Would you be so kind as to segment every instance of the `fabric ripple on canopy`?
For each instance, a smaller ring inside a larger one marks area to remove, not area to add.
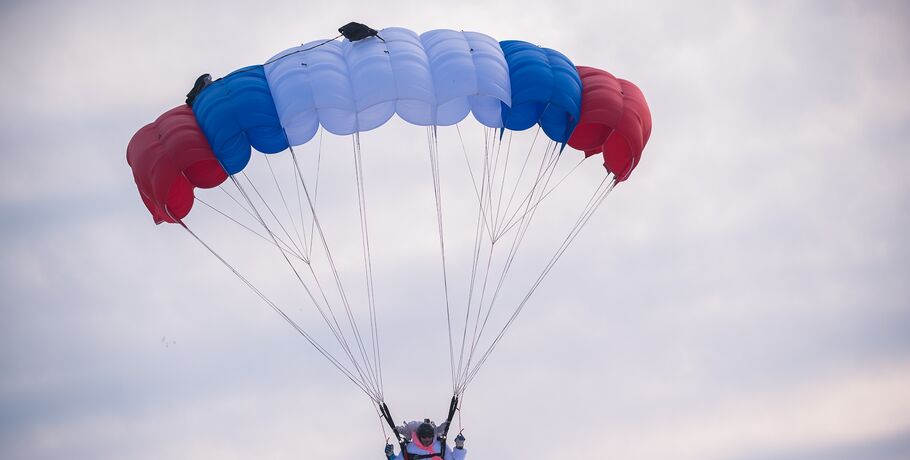
[[[263,153],[278,153],[288,148],[288,144],[280,123],[264,73],[262,66],[251,66],[238,70],[206,87],[197,97],[193,105],[193,109],[200,126],[208,139],[216,156],[229,174],[235,174],[243,169],[249,161],[251,153],[251,147]]]
[[[370,38],[355,42],[319,40],[286,50],[271,58],[265,66],[265,73],[278,115],[291,145],[304,144],[314,136],[320,126],[333,134],[344,135],[378,128],[396,114],[409,123],[424,126],[456,124],[471,112],[479,122],[490,127],[501,127],[500,104],[511,104],[508,68],[501,50],[495,40],[483,34],[448,30],[435,30],[419,35],[404,28],[386,28],[379,33],[382,39]]]
[[[584,151],[587,156],[603,153],[605,168],[615,175],[617,183],[626,180],[640,161],[641,154],[650,136],[651,130],[651,114],[643,94],[639,88],[630,82],[615,77],[606,71],[589,67],[579,66],[578,71],[583,83],[581,120],[567,143],[572,147]]]
[[[566,143],[578,122],[582,106],[582,83],[575,66],[567,57],[557,51],[541,47],[524,41],[510,40],[499,43],[507,59],[512,86],[512,106],[502,105],[502,118],[507,129],[516,130],[524,130],[539,124],[546,135],[551,139],[559,143]]]
[[[213,153],[190,108],[184,104],[164,113],[155,121],[141,128],[133,137],[127,147],[127,161],[131,168],[142,199],[156,223],[168,222],[173,223],[187,215],[193,206],[194,198],[193,191],[194,187],[207,188],[216,187],[227,179],[227,175]]]

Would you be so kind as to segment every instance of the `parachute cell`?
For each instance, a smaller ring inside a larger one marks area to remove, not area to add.
[[[501,120],[498,112],[500,104],[510,104],[508,67],[503,54],[496,41],[484,34],[446,30],[434,30],[420,35],[421,41],[428,57],[433,76],[437,102],[437,117],[433,124],[445,126],[457,123],[466,117],[469,112],[473,112],[476,119],[488,127],[502,127]]]
[[[282,129],[262,66],[250,66],[236,71],[229,75],[214,82],[198,95],[193,105],[193,109],[200,126],[208,139],[216,156],[228,174],[235,174],[243,169],[249,161],[251,147],[263,153],[278,153],[288,148],[287,141]]]
[[[584,151],[587,156],[603,153],[604,165],[607,170],[615,175],[617,182],[625,181],[640,161],[641,153],[649,138],[651,130],[651,115],[643,94],[637,86],[625,80],[619,79],[607,72],[599,69],[580,66],[578,70],[583,83],[582,110],[580,122],[568,142],[571,147]]]
[[[227,176],[215,157],[190,108],[184,104],[162,114],[156,121],[140,129],[132,138],[127,148],[127,162],[131,167],[142,199],[156,223],[168,222],[173,223],[187,215],[192,207],[194,199],[193,191],[194,187],[211,188],[224,182]]]
[[[538,123],[549,138],[559,143],[566,143],[579,119],[582,102],[582,82],[573,63],[569,59],[559,52],[521,41],[512,40],[499,43],[507,59],[512,85],[512,106],[502,105],[502,118],[507,129],[516,130],[525,130]]]

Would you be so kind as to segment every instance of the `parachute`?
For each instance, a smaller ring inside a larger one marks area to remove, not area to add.
[[[373,264],[375,233],[371,233],[361,134],[400,121],[425,128],[431,177],[435,227],[429,234],[438,244],[438,302],[446,311],[453,396],[447,422],[451,422],[458,400],[550,270],[615,186],[628,179],[639,163],[651,132],[651,112],[639,87],[594,67],[577,66],[560,52],[518,40],[498,41],[482,33],[438,29],[419,34],[403,28],[349,28],[338,29],[349,38],[317,40],[284,50],[261,64],[241,68],[212,82],[202,76],[184,104],[167,111],[132,137],[126,155],[142,200],[155,222],[180,224],[369,397],[392,428],[396,429],[384,400]],[[301,322],[189,225],[195,204],[200,202],[227,227],[234,227],[270,248],[303,290],[302,302],[312,303],[337,346],[335,351],[311,332],[318,324]],[[555,250],[541,261],[542,269],[519,287],[508,287],[521,247],[538,212],[546,204],[554,208],[558,217],[545,222]],[[588,199],[559,195],[557,189],[590,163],[583,159],[600,155],[604,167]],[[351,137],[354,181],[346,176],[335,181],[327,163],[341,155],[322,155],[327,135]],[[340,210],[320,205],[326,187],[353,182],[352,225],[330,226],[329,222]],[[454,168],[439,137],[453,132],[450,149],[464,154],[462,179],[441,182]],[[351,248],[359,247],[362,259],[357,283],[345,272]],[[196,189],[221,189],[232,212],[214,205]],[[499,332],[490,333],[492,312],[513,291],[506,312],[498,314]],[[265,180],[255,183],[248,174],[260,158],[253,151],[263,152]],[[452,225],[464,222],[462,233],[472,242],[461,246],[451,243]],[[464,141],[471,126],[482,130],[483,142],[478,148]],[[444,211],[451,205],[471,204],[471,218]],[[576,201],[583,204],[573,219],[562,215],[564,206]],[[454,200],[446,189],[452,181],[467,185]],[[519,131],[536,132],[525,139],[526,153],[518,147]],[[369,319],[369,341],[360,324],[365,314]],[[559,231],[548,229],[562,219],[568,224]],[[362,292],[358,297],[348,293],[355,283]],[[457,260],[465,261],[465,270],[456,272]],[[585,153],[581,157],[564,149],[568,147]]]

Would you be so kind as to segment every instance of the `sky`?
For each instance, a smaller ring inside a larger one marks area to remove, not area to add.
[[[0,4],[0,156],[0,457],[9,459],[380,458],[387,434],[368,399],[179,226],[154,225],[137,192],[124,152],[134,132],[181,102],[198,74],[219,77],[304,42],[334,36],[336,28],[352,19],[378,28],[400,26],[420,32],[440,28],[479,31],[500,40],[520,39],[561,51],[577,64],[599,67],[640,86],[655,120],[651,139],[633,176],[615,189],[542,284],[466,392],[459,419],[471,458],[582,458],[738,460],[843,459],[892,460],[910,458],[910,256],[905,230],[910,224],[910,104],[910,5],[901,1],[682,2],[405,2],[129,2],[6,1]],[[451,394],[444,312],[433,277],[433,214],[412,217],[398,200],[430,198],[425,132],[393,124],[362,136],[371,230],[375,236],[377,305],[381,328],[385,398],[397,420],[443,417]],[[259,262],[259,252],[216,232],[215,236],[281,297],[290,289]],[[337,253],[343,271],[361,270],[358,238]],[[441,158],[460,149],[452,131],[440,129]],[[326,151],[351,153],[350,138],[326,139]],[[449,249],[454,266],[467,254],[455,242]],[[530,254],[553,241],[531,237]],[[603,173],[587,162],[582,181]],[[532,261],[515,272],[533,279]],[[550,228],[559,219],[540,219],[544,235]]]

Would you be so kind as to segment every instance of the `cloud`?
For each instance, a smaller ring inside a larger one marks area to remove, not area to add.
[[[655,132],[634,177],[617,188],[547,279],[472,384],[461,416],[473,457],[608,456],[631,458],[761,459],[768,458],[906,457],[908,353],[907,181],[907,86],[908,8],[902,2],[781,4],[708,2],[700,5],[580,3],[538,6],[482,2],[339,4],[313,14],[313,7],[296,2],[245,4],[159,2],[142,5],[105,2],[13,4],[3,4],[1,54],[8,65],[0,73],[5,99],[0,115],[0,212],[0,303],[4,316],[0,354],[0,451],[5,458],[171,458],[328,457],[378,455],[385,439],[366,398],[179,226],[152,226],[124,161],[125,146],[134,131],[180,101],[199,73],[221,75],[317,36],[329,36],[347,20],[415,28],[462,27],[557,48],[579,64],[602,67],[642,87],[654,113]],[[362,135],[374,250],[387,397],[397,418],[439,417],[450,392],[446,324],[439,283],[436,234],[423,129]],[[333,341],[287,271],[274,269],[275,247],[218,238],[221,221],[199,218],[192,223],[269,291],[326,344]],[[320,205],[333,241],[339,241],[339,268],[358,293],[363,276],[357,214],[342,213],[357,196],[323,185]],[[500,313],[509,314],[554,241],[529,234],[529,254],[515,270],[513,295]],[[448,247],[453,268],[468,260],[470,236]],[[590,168],[560,189],[572,197],[586,194]],[[568,211],[537,216],[540,233],[555,232]],[[442,129],[445,160],[461,160],[456,134]],[[339,138],[323,155],[350,154],[350,139]],[[474,214],[455,209],[445,222],[473,224]],[[401,212],[404,200],[427,213]]]

